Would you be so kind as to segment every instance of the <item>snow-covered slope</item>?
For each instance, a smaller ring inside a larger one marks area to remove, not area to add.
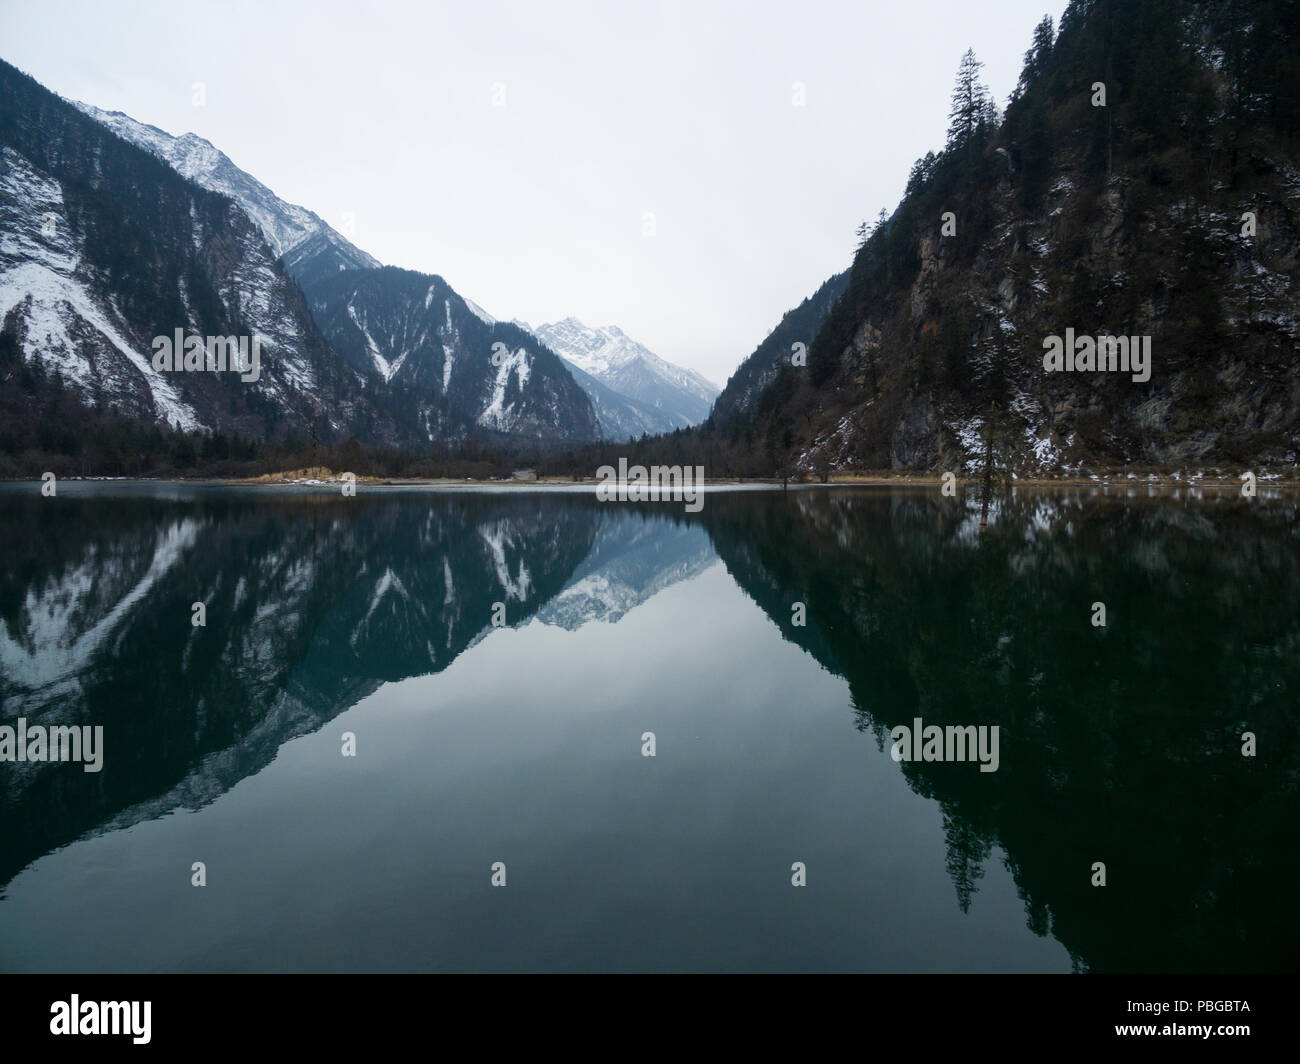
[[[352,244],[309,209],[282,200],[258,180],[238,167],[210,142],[190,132],[178,137],[119,112],[108,112],[83,102],[69,101],[126,140],[156,155],[185,177],[205,188],[234,198],[261,231],[277,257],[285,258],[286,265],[295,277],[325,256],[334,270],[341,264],[348,268],[374,268],[381,263]]]
[[[613,326],[593,328],[572,317],[539,326],[530,330],[549,347],[581,370],[612,390],[659,414],[663,422],[655,431],[666,431],[699,423],[707,416],[719,389],[697,372],[667,362]]]
[[[506,323],[497,323],[463,299],[440,277],[389,267],[325,274],[303,285],[316,321],[337,349],[357,370],[376,372],[404,405],[428,441],[452,438],[480,429],[532,438],[590,440],[601,438],[601,429],[592,403],[557,356],[534,336]]]
[[[600,425],[602,437],[612,442],[623,442],[646,434],[655,435],[670,431],[676,426],[660,411],[631,399],[607,386],[562,356],[561,361],[579,386],[587,394]]]
[[[285,269],[311,298],[313,314],[330,340],[359,371],[373,372],[396,389],[391,400],[417,429],[421,442],[457,436],[475,426],[506,434],[579,439],[596,439],[603,430],[582,390],[574,387],[564,367],[531,336],[491,336],[479,326],[496,327],[496,320],[475,303],[461,300],[441,278],[383,267],[306,208],[283,201],[206,140],[189,132],[178,138],[120,112],[107,112],[80,102],[76,107],[127,141],[146,150],[198,185],[231,197],[258,227]],[[664,428],[606,395],[604,407],[621,411],[614,424],[627,435]],[[510,355],[501,365],[491,361],[493,340],[507,341]]]
[[[391,418],[373,405],[362,383],[367,374],[348,368],[316,328],[300,289],[285,272],[267,238],[237,203],[184,178],[158,157],[121,138],[11,66],[0,62],[0,324],[28,365],[58,379],[88,407],[98,404],[144,422],[270,438],[304,422],[304,410],[318,409],[328,437],[361,420],[370,439],[392,444],[403,440]],[[154,368],[152,359],[156,337],[172,338],[178,330],[186,336],[230,338],[260,348],[254,374]]]
[[[61,184],[10,147],[0,148],[0,322],[11,324],[38,353],[41,364],[86,396],[101,396],[116,408],[190,430],[200,426],[199,416],[170,380],[151,370],[148,349],[132,336],[132,331],[111,300],[99,297],[93,278],[86,276],[77,233],[58,221],[67,215]]]

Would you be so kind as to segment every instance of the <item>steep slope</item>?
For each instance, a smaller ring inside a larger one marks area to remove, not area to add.
[[[306,286],[311,308],[322,329],[354,368],[377,374],[399,398],[404,418],[413,418],[430,442],[476,431],[516,435],[542,440],[594,440],[600,438],[600,428],[590,401],[555,354],[533,336],[510,324],[485,322],[442,278],[392,267],[323,274]]]
[[[660,411],[637,402],[607,386],[566,359],[560,358],[571,376],[587,395],[597,416],[603,439],[615,442],[621,442],[647,434],[652,435],[667,431],[672,427]]]
[[[102,404],[149,423],[235,432],[257,439],[275,438],[306,424],[307,410],[318,408],[324,438],[351,432],[364,440],[396,444],[405,438],[400,426],[363,389],[371,375],[347,367],[319,332],[297,285],[286,275],[260,231],[231,200],[187,181],[155,156],[124,141],[8,64],[0,62],[0,327],[22,370],[36,369],[74,391],[85,405]],[[153,367],[154,338],[173,337],[177,330],[203,337],[240,337],[261,342],[256,380],[235,372],[165,371]],[[17,369],[9,365],[0,386],[10,387]]]
[[[776,378],[782,364],[790,365],[794,344],[801,343],[809,347],[822,322],[847,287],[850,273],[846,270],[823,283],[814,294],[786,314],[772,331],[734,373],[715,401],[712,416],[721,425],[737,415],[752,411],[762,391]]]
[[[656,434],[670,427],[659,413],[617,392],[581,369],[569,360],[561,357],[561,361],[580,388],[586,393],[598,420],[601,437],[606,440],[620,442],[639,437],[644,434]],[[497,319],[471,300],[464,299],[467,308],[487,325],[498,325]],[[526,332],[532,333],[531,327],[526,322],[516,319],[510,323]]]
[[[85,103],[75,102],[75,106],[126,140],[161,158],[181,175],[210,190],[221,193],[236,201],[262,232],[275,255],[282,258],[289,273],[303,284],[305,277],[322,272],[337,272],[339,268],[375,268],[382,264],[347,241],[315,213],[277,197],[269,188],[240,168],[208,141],[190,132],[178,138],[120,112],[107,112]]]
[[[605,386],[637,403],[658,413],[660,421],[653,431],[662,432],[697,424],[706,417],[718,389],[698,373],[669,363],[627,336],[615,326],[591,328],[571,316],[558,322],[542,325],[530,330],[546,345]]]
[[[285,202],[205,140],[189,132],[178,138],[122,114],[77,104],[85,112],[127,140],[147,150],[196,183],[233,198],[258,225],[285,268],[311,298],[323,329],[357,371],[376,374],[388,387],[375,390],[403,424],[418,426],[417,438],[424,443],[457,439],[474,430],[539,439],[589,440],[602,436],[601,423],[584,409],[587,404],[562,379],[549,352],[534,369],[534,356],[544,349],[531,337],[508,336],[508,324],[485,346],[481,344],[483,330],[462,320],[465,311],[493,330],[499,326],[481,307],[463,300],[440,278],[395,269],[382,271],[379,261],[357,248],[308,209]],[[656,416],[607,390],[590,389],[599,402],[614,435],[658,431]],[[514,344],[508,365],[498,366],[484,360],[496,340]],[[337,281],[340,272],[379,271],[364,279]],[[440,318],[431,309],[435,287],[443,307]]]
[[[751,427],[798,468],[980,469],[990,435],[996,468],[1020,473],[1148,466],[1293,464],[1299,447],[1300,366],[1295,357],[1300,328],[1297,250],[1300,245],[1300,14],[1294,5],[1074,0],[1063,16],[1059,37],[1046,19],[1035,34],[1020,85],[1000,125],[985,107],[970,122],[955,114],[945,150],[917,162],[900,206],[857,253],[848,286],[811,345],[808,372],[779,378]],[[1150,338],[1147,370],[1060,369],[1043,358],[1070,330],[1085,359],[1103,336]]]

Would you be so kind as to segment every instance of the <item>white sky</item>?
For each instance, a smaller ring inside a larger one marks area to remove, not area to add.
[[[0,54],[54,91],[178,133],[197,132],[284,199],[315,210],[338,229],[346,211],[357,219],[352,241],[384,262],[437,274],[495,316],[539,323],[572,315],[592,325],[615,324],[667,360],[695,368],[720,385],[786,312],[850,262],[858,223],[896,205],[914,159],[942,146],[953,79],[961,53],[973,46],[1000,107],[1015,84],[1034,26],[1045,13],[1058,22],[1066,0],[903,0],[696,2],[529,0],[520,2],[320,3],[0,0]],[[192,83],[206,85],[206,106],[192,105]],[[794,82],[806,85],[806,106],[792,105]],[[653,212],[655,236],[642,236],[644,213]],[[505,85],[505,106],[493,105],[496,83]]]

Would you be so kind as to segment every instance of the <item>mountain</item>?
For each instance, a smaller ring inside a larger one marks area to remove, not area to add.
[[[588,395],[576,384],[559,358],[534,336],[509,323],[489,323],[439,277],[393,267],[322,273],[304,284],[316,322],[353,368],[377,374],[399,397],[401,416],[418,424],[428,441],[454,438],[477,430],[539,439],[596,440],[601,430]]]
[[[848,283],[810,345],[807,369],[777,375],[748,419],[747,431],[766,442],[776,464],[801,469],[981,470],[990,444],[995,468],[1018,475],[1138,466],[1247,468],[1294,462],[1300,450],[1300,258],[1300,12],[1295,5],[1119,0],[1072,0],[1057,31],[1048,18],[1035,31],[1018,88],[1000,118],[976,82],[977,62],[962,62],[967,106],[955,107],[945,147],[916,162],[897,210],[874,229],[855,257]],[[1151,356],[1146,367],[1095,369],[1097,341],[1118,336]],[[1070,338],[1084,366],[1047,361]]]
[[[714,403],[712,415],[720,424],[739,414],[752,411],[761,393],[777,376],[782,363],[791,364],[794,344],[801,343],[809,347],[821,324],[847,287],[850,273],[846,270],[823,283],[815,293],[785,315],[778,324],[734,373]]]
[[[560,358],[575,381],[587,395],[599,421],[602,437],[610,442],[623,442],[646,434],[654,435],[672,430],[672,424],[660,411],[633,400],[609,387],[568,360]]]
[[[345,365],[317,328],[298,285],[285,272],[261,231],[231,199],[188,181],[154,155],[126,142],[10,65],[0,61],[0,391],[9,406],[20,388],[49,386],[51,397],[70,389],[85,406],[113,409],[145,423],[241,434],[252,439],[271,439],[306,427],[311,407],[319,411],[325,439],[354,433],[361,440],[398,445],[411,437],[386,409],[374,376]],[[261,342],[256,380],[235,372],[165,371],[152,366],[155,338],[172,338],[177,330],[202,337],[240,337]]]
[[[350,243],[313,212],[280,199],[269,188],[241,169],[208,141],[190,132],[178,138],[118,111],[108,112],[85,103],[73,101],[74,105],[124,139],[152,153],[199,186],[228,196],[237,202],[262,232],[275,255],[283,259],[288,272],[301,283],[321,272],[336,272],[340,269],[376,268],[382,264]]]
[[[317,323],[349,364],[363,373],[376,373],[389,388],[389,404],[402,424],[416,426],[416,439],[423,443],[461,439],[475,430],[536,439],[592,440],[601,437],[601,424],[583,390],[566,380],[566,369],[534,338],[497,322],[477,305],[460,298],[441,277],[384,267],[305,208],[285,202],[205,140],[191,133],[177,138],[123,114],[77,104],[85,112],[127,140],[147,150],[196,183],[233,198],[259,227],[287,270],[308,295]],[[656,431],[651,421],[613,395],[598,393],[613,426],[629,425],[629,432]],[[498,367],[491,362],[493,342],[510,343],[509,362]]]
[[[558,322],[539,326],[531,330],[544,343],[581,371],[616,393],[634,402],[643,411],[653,411],[658,416],[655,426],[647,431],[661,433],[697,424],[706,418],[718,388],[699,374],[667,362],[627,336],[615,326],[589,327],[571,316]],[[612,438],[621,434],[621,429],[606,433]],[[610,417],[631,417],[625,412]]]
[[[673,425],[659,411],[631,399],[603,383],[568,359],[561,357],[561,361],[580,388],[587,394],[597,417],[602,439],[613,442],[621,442],[648,435],[671,431]],[[472,301],[465,299],[466,306],[485,323],[497,325],[497,320]],[[527,333],[534,333],[530,325],[518,318],[510,323]]]
[[[313,417],[326,444],[354,435],[363,443],[409,450],[478,436],[500,441],[595,440],[602,434],[590,401],[555,353],[513,325],[488,323],[440,278],[381,266],[309,211],[281,200],[201,137],[175,137],[123,115],[65,102],[10,66],[0,68],[0,211],[0,400],[20,418],[24,408],[55,410],[69,388],[84,407],[115,411],[141,422],[268,441],[309,434]],[[154,368],[157,337],[172,338],[179,331],[186,336],[242,338],[261,343],[258,373],[247,381],[238,374]],[[67,450],[48,428],[38,446]]]

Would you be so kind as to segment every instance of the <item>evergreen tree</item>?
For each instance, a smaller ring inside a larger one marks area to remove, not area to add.
[[[952,96],[952,107],[947,137],[948,150],[961,151],[972,147],[982,126],[996,121],[996,110],[988,89],[978,78],[983,65],[975,56],[973,50],[968,49],[961,59]]]
[[[1018,92],[1022,94],[1032,85],[1038,82],[1048,73],[1055,37],[1053,19],[1049,16],[1044,16],[1034,31],[1030,49],[1025,53],[1024,64],[1018,86]]]

